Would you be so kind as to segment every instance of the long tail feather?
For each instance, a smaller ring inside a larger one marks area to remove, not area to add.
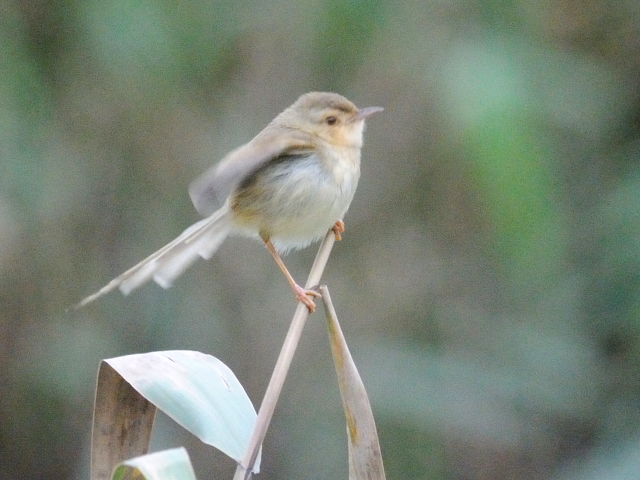
[[[199,256],[209,260],[231,231],[228,219],[228,209],[226,205],[208,217],[196,223],[188,228],[174,240],[116,278],[93,294],[87,297],[72,307],[71,310],[76,310],[99,298],[118,287],[125,296],[132,291],[151,279],[164,288],[169,288],[175,279],[179,277]]]

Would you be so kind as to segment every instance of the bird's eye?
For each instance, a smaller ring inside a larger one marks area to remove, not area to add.
[[[337,122],[337,118],[334,116],[330,116],[326,118],[326,121],[328,125],[335,125]]]

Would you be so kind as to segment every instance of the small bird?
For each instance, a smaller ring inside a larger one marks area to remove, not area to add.
[[[164,288],[168,288],[199,256],[209,260],[229,234],[261,238],[288,280],[298,300],[313,312],[316,306],[310,297],[319,295],[316,291],[303,288],[294,281],[280,256],[290,250],[303,248],[320,239],[332,228],[338,240],[345,228],[342,219],[354,197],[360,174],[360,159],[365,119],[383,109],[379,107],[358,108],[350,101],[337,93],[311,92],[305,94],[271,121],[269,125],[249,142],[234,150],[190,184],[189,193],[196,210],[206,218],[189,227],[177,238],[116,278],[101,289],[75,305],[76,310],[118,287],[126,295],[151,279]]]

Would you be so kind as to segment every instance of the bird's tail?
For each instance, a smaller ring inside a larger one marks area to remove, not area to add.
[[[118,287],[125,296],[151,279],[164,288],[169,288],[173,282],[199,257],[209,260],[230,233],[229,208],[225,205],[208,217],[187,228],[184,232],[171,242],[113,280],[96,292],[70,308],[75,311]]]

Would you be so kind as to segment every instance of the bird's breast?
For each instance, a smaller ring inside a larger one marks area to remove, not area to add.
[[[341,148],[343,149],[336,149],[324,159],[325,167],[336,184],[343,190],[348,190],[356,185],[360,174],[360,153],[359,149]]]
[[[232,203],[236,223],[241,233],[256,234],[271,238],[275,246],[281,251],[303,247],[320,238],[345,214],[353,198],[359,178],[359,150],[334,149],[328,154],[323,154],[322,150],[277,162],[261,170],[251,182],[247,182],[244,190],[237,192]]]

